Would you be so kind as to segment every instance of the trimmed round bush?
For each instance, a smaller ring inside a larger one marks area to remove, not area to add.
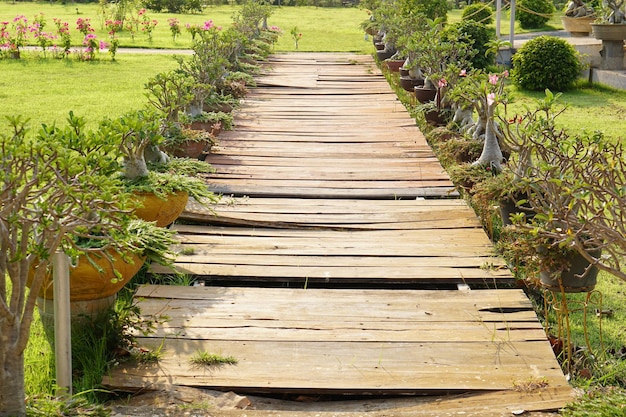
[[[529,90],[541,91],[547,88],[556,91],[563,91],[570,88],[579,75],[582,67],[578,52],[566,40],[551,36],[540,36],[526,42],[513,56],[512,61],[513,66],[511,76],[514,83],[524,89]]]
[[[549,21],[551,14],[555,12],[555,8],[553,2],[550,0],[518,0],[516,11],[516,18],[520,23],[521,27],[525,29],[539,28]]]
[[[447,27],[446,32],[446,36],[453,39],[461,39],[471,47],[476,52],[471,61],[472,67],[478,69],[486,69],[489,65],[493,64],[495,58],[494,54],[487,54],[488,48],[487,43],[495,38],[495,32],[491,30],[484,24],[471,20],[463,20]]]
[[[463,9],[462,16],[462,20],[469,20],[488,25],[492,23],[494,19],[493,14],[493,10],[489,4],[481,3],[474,3],[467,6]]]
[[[396,3],[396,7],[401,16],[408,16],[420,13],[433,20],[438,18],[442,18],[444,22],[447,21],[448,4],[446,0],[398,0]]]

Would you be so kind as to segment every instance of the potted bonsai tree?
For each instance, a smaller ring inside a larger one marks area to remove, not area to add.
[[[577,37],[584,36],[588,36],[592,31],[591,25],[597,18],[594,8],[587,5],[581,0],[571,0],[567,5],[564,14],[561,18],[564,28],[568,32],[573,36]]]
[[[525,165],[525,170],[519,172],[519,184],[529,191],[528,202],[535,215],[529,224],[519,222],[516,226],[538,239],[536,256],[541,265],[543,284],[550,289],[558,288],[567,291],[578,291],[593,288],[596,270],[604,270],[626,281],[621,263],[626,253],[626,230],[623,219],[626,214],[626,180],[623,174],[626,165],[624,148],[620,141],[609,140],[600,133],[583,133],[574,135],[544,119],[535,125],[536,134],[526,136],[527,147],[532,149],[533,163]],[[586,262],[575,274],[572,281],[565,282],[566,276],[561,273],[579,264],[576,255]],[[554,265],[560,266],[555,270],[549,270]]]
[[[156,221],[158,226],[166,226],[172,223],[184,209],[190,195],[201,204],[208,204],[217,201],[217,196],[211,192],[202,180],[186,175],[176,173],[168,169],[169,159],[159,148],[164,139],[161,134],[160,120],[156,114],[141,110],[134,112],[130,112],[117,119],[106,119],[101,124],[99,132],[118,146],[123,158],[122,176],[127,187],[139,201],[134,213],[148,221]],[[195,170],[209,172],[211,167],[207,164],[196,160],[197,164],[193,164]],[[149,163],[161,165],[167,168],[160,168],[161,173],[149,168]]]

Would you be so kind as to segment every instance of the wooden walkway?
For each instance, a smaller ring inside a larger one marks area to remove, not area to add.
[[[271,71],[262,77],[236,118],[236,130],[220,138],[220,145],[207,160],[218,170],[206,179],[212,188],[228,195],[213,213],[190,203],[183,218],[192,224],[175,224],[182,241],[175,268],[207,283],[196,287],[144,286],[136,293],[137,304],[146,318],[167,317],[154,334],[138,337],[142,345],[163,350],[163,357],[156,365],[123,364],[104,380],[106,386],[135,392],[184,385],[248,393],[327,395],[404,395],[403,401],[386,399],[385,412],[366,412],[357,405],[333,408],[332,402],[317,402],[314,408],[253,404],[247,415],[281,415],[279,410],[298,410],[301,416],[324,415],[447,415],[510,415],[512,411],[554,410],[572,400],[572,394],[528,299],[521,290],[510,288],[513,278],[493,251],[472,210],[454,196],[452,185],[419,131],[369,57],[340,54],[293,54],[273,57]],[[189,360],[199,350],[236,357],[238,364],[199,368]],[[156,267],[154,273],[170,272]]]

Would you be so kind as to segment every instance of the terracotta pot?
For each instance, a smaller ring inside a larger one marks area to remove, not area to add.
[[[414,93],[417,99],[420,103],[427,103],[432,101],[436,98],[437,90],[435,89],[424,88],[423,86],[416,86],[414,89]]]
[[[234,109],[234,108],[231,104],[227,103],[215,103],[213,104],[204,104],[203,107],[203,111],[207,113],[218,112],[231,113]]]
[[[402,60],[387,60],[385,61],[384,62],[388,69],[392,72],[399,72],[400,68],[404,63],[406,61]]]
[[[546,271],[540,271],[540,282],[543,287],[551,291],[560,292],[562,290],[567,293],[589,292],[593,290],[597,282],[598,268],[593,265],[586,275],[581,277],[591,264],[577,252],[573,252],[566,258],[570,264],[569,270],[558,273]],[[598,251],[591,256],[598,257],[602,253]]]
[[[201,130],[211,132],[214,126],[214,122],[212,122],[193,121],[189,126],[190,129],[195,130]]]
[[[163,146],[163,150],[170,155],[175,157],[182,158],[184,157],[196,159],[200,157],[203,153],[207,147],[207,143],[203,141],[196,141],[188,140],[179,144]]]
[[[157,226],[164,227],[173,223],[185,209],[188,199],[188,193],[180,191],[170,195],[167,199],[162,199],[151,193],[135,193],[139,206],[134,210],[134,214],[138,217],[149,222],[155,221]]]
[[[110,248],[105,254],[92,254],[89,258],[85,255],[79,257],[75,267],[70,267],[70,302],[106,299],[112,297],[137,273],[144,263],[146,259],[132,253],[128,253],[123,256]],[[53,300],[53,283],[52,274],[48,273],[46,276],[38,297],[49,300]]]
[[[450,112],[445,111],[432,110],[424,113],[425,118],[428,123],[435,126],[445,126],[449,122],[450,116],[449,117]]]
[[[592,31],[591,24],[597,19],[594,17],[580,17],[576,18],[564,16],[562,15],[561,20],[565,31],[569,32],[571,36],[576,37],[582,37],[589,36]]]
[[[413,79],[407,76],[401,76],[400,79],[400,85],[405,91],[409,92],[413,92],[416,86],[418,86],[423,85],[424,81],[423,79]]]
[[[378,50],[377,53],[377,57],[379,61],[383,61],[390,58],[394,55],[396,51],[392,49],[393,50],[389,50],[385,49],[386,50]]]

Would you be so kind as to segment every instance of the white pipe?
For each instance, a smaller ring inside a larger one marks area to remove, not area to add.
[[[515,11],[516,7],[515,0],[511,0],[510,5],[511,9],[510,10],[510,30],[509,41],[511,45],[512,50],[514,47],[515,17]]]
[[[497,0],[496,3],[496,39],[500,39],[501,29],[501,24],[500,20],[501,18],[502,0]]]
[[[59,388],[60,394],[72,396],[71,324],[70,291],[69,268],[69,257],[62,252],[58,252],[53,255],[52,263],[53,268],[54,324],[55,346],[56,379],[56,383]]]

